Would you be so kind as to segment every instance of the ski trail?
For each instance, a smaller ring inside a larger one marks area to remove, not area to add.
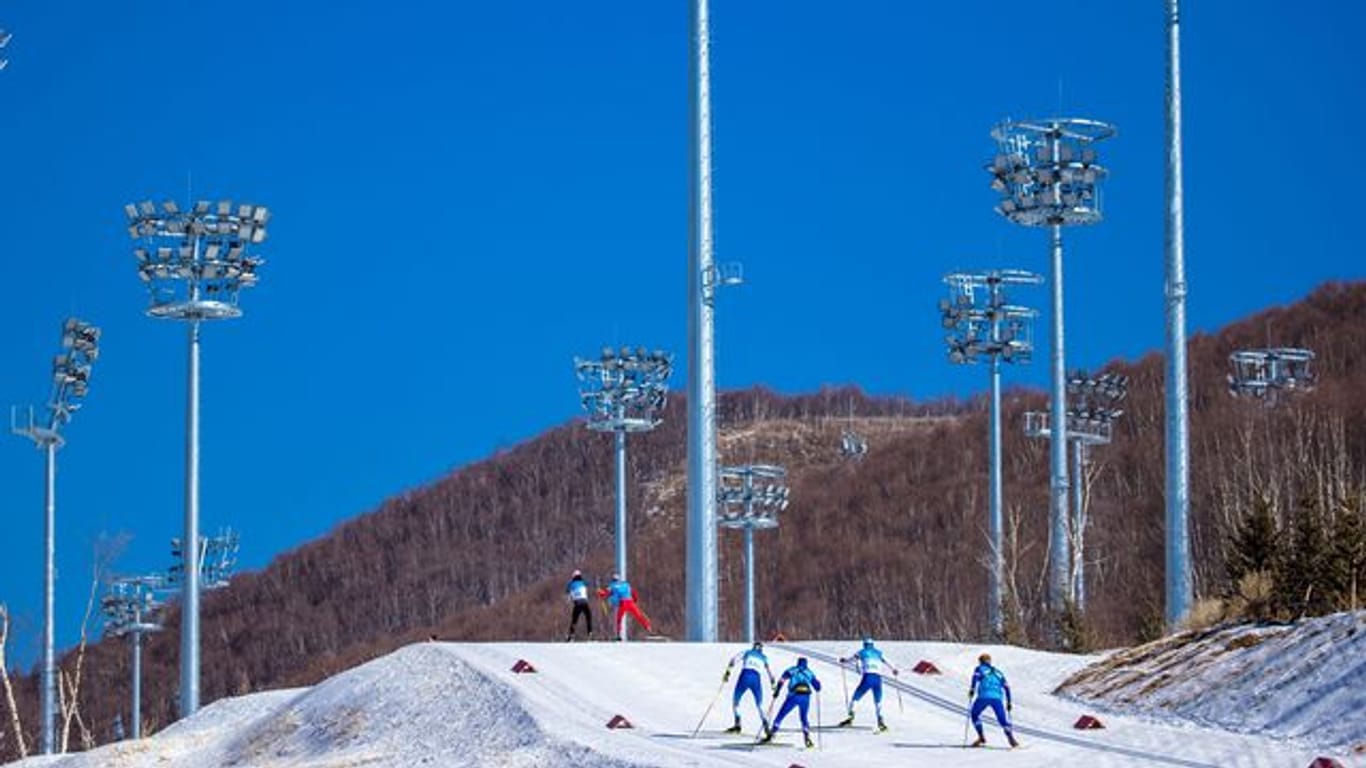
[[[1070,735],[1031,726],[1017,725],[1012,728],[1021,734],[1062,744],[1186,768],[1220,768],[1216,764],[1200,762],[1120,745],[1109,745]],[[939,695],[902,681],[896,677],[883,676],[883,685],[902,691],[915,698],[966,719],[969,714],[968,708]],[[837,656],[797,645],[786,643],[772,646],[798,655],[802,655],[839,667]]]

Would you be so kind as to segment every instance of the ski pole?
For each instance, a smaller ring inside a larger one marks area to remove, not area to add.
[[[756,741],[761,740],[765,731],[773,733],[771,725],[774,711],[778,698],[778,694],[781,688],[781,683],[773,690],[771,700],[766,714],[761,722],[760,735]]]
[[[899,681],[894,681],[894,686],[897,692],[899,713],[904,715],[904,707],[901,686]]]
[[[846,711],[850,710],[851,706],[849,702],[849,697],[846,672],[843,659],[840,659],[839,664],[841,671],[841,676],[844,702]]]
[[[708,706],[693,733],[691,738],[696,738],[709,714],[720,697],[727,683],[727,679],[723,677],[720,687]]]
[[[823,751],[823,721],[821,711],[821,700],[820,691],[817,689],[816,694],[817,722],[817,738],[818,750]]]
[[[969,691],[968,698],[968,705],[965,709],[964,734],[963,735],[962,743],[963,749],[967,747],[969,727],[971,720],[971,711],[972,695]]]

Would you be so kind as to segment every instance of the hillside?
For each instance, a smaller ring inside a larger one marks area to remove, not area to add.
[[[1366,610],[1307,620],[1296,625],[1232,626],[1184,633],[1120,652],[1067,678],[1056,692],[1111,711],[1161,716],[1177,715],[1195,722],[1243,732],[1310,742],[1347,751],[1359,745],[1366,752],[1366,719],[1348,715],[1366,709]]]
[[[1087,709],[1048,693],[1061,679],[1094,659],[1004,646],[990,646],[993,657],[1011,679],[1017,734],[1024,748],[1007,751],[999,728],[986,719],[987,749],[965,749],[964,691],[979,647],[940,643],[888,643],[883,646],[892,662],[906,669],[922,658],[934,662],[944,673],[925,677],[908,672],[888,681],[883,709],[889,732],[871,732],[872,706],[866,700],[858,705],[855,728],[831,727],[844,705],[840,671],[828,660],[855,647],[850,643],[814,642],[768,646],[772,664],[781,671],[803,654],[824,685],[810,712],[816,749],[798,749],[797,716],[785,720],[774,745],[754,746],[758,718],[748,701],[742,711],[745,734],[724,734],[732,715],[724,702],[707,711],[726,660],[744,646],[682,643],[603,644],[525,643],[420,643],[413,644],[312,686],[221,700],[148,740],[110,745],[84,754],[25,761],[20,768],[336,768],[487,767],[561,768],[732,767],[890,768],[909,764],[1025,768],[1083,765],[1200,768],[1235,765],[1302,768],[1323,752],[1311,745],[1117,714],[1104,716],[1104,730],[1078,731],[1071,726]],[[522,658],[534,664],[535,673],[516,674],[510,668]],[[632,724],[630,729],[607,729],[606,724],[620,714]],[[1338,751],[1347,766],[1361,766],[1362,758]]]
[[[203,599],[203,700],[307,684],[430,635],[459,640],[546,640],[560,637],[566,617],[560,590],[572,567],[605,577],[611,566],[611,440],[568,423],[389,501]],[[765,635],[780,630],[790,638],[849,637],[868,630],[882,637],[953,640],[980,637],[985,617],[986,419],[984,402],[917,404],[834,389],[795,398],[757,389],[726,394],[721,406],[722,460],[782,463],[790,469],[793,504],[779,529],[758,534],[759,624]],[[1309,494],[1331,509],[1362,482],[1366,460],[1366,283],[1327,285],[1295,305],[1270,310],[1191,341],[1192,506],[1197,585],[1202,594],[1223,590],[1225,535],[1256,493],[1273,493],[1279,505]],[[1161,359],[1153,355],[1107,367],[1131,376],[1131,393],[1112,445],[1098,451],[1088,538],[1090,610],[1084,619],[1096,643],[1113,646],[1153,637],[1161,614],[1163,493]],[[675,396],[658,431],[631,439],[632,576],[647,612],[669,633],[682,632],[685,411]],[[1009,511],[1013,639],[1037,643],[1046,537],[1047,444],[1022,436],[1023,411],[1044,407],[1041,393],[1013,390],[1006,395],[1005,490]],[[1318,351],[1319,390],[1276,411],[1234,400],[1225,393],[1226,356],[1236,347],[1302,345]],[[104,641],[87,655],[81,709],[98,742],[108,741],[128,695],[128,657],[123,642]],[[174,720],[178,616],[170,614],[165,632],[150,639],[144,663],[144,712],[150,731]],[[742,573],[738,535],[722,531],[722,633],[733,640],[740,628]],[[852,426],[870,439],[870,452],[858,462],[841,459],[837,449],[852,412]],[[31,677],[17,682],[25,725],[34,726],[35,688]]]

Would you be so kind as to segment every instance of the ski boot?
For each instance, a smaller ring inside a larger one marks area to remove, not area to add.
[[[1020,746],[1019,741],[1011,734],[1007,734],[1008,741],[1012,749]]]
[[[837,727],[846,727],[851,726],[854,722],[854,714],[849,712],[848,716],[837,724]]]
[[[809,732],[804,732],[804,741],[805,747],[809,749],[814,747],[815,743],[812,738]]]
[[[773,729],[765,728],[763,737],[759,739],[759,743],[771,743],[776,733]]]
[[[885,732],[889,730],[883,719],[879,718],[877,723],[876,732],[881,733]]]
[[[725,729],[724,733],[736,734],[741,733],[742,729],[741,725],[741,721],[737,718],[734,723],[732,727]]]
[[[979,735],[975,741],[969,746],[974,747],[984,747],[986,744],[986,740],[983,735]]]

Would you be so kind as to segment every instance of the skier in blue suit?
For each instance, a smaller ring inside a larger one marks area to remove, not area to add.
[[[741,670],[733,694],[734,725],[727,729],[727,733],[740,733],[741,729],[740,703],[746,693],[751,693],[765,730],[769,727],[762,703],[762,683],[760,672],[766,673],[770,684],[777,685],[772,673],[761,642],[755,642],[752,648],[741,653],[732,658],[723,676],[723,683],[728,680],[732,669],[739,663]]]
[[[988,707],[992,709],[1012,748],[1020,745],[1013,735],[1013,731],[1008,715],[1012,707],[1010,688],[1003,673],[992,665],[990,655],[984,652],[979,658],[979,664],[973,674],[968,695],[972,701],[971,720],[979,737],[971,746],[978,747],[986,745],[981,715]]]
[[[891,669],[893,676],[899,676],[899,670],[887,661],[880,650],[876,649],[872,637],[864,637],[862,648],[850,656],[839,660],[841,664],[857,661],[861,674],[861,679],[848,705],[847,717],[837,725],[842,727],[852,725],[854,721],[854,705],[864,694],[872,692],[877,719],[877,728],[879,732],[888,730],[881,711],[882,691],[882,680],[884,669]]]
[[[788,693],[771,727],[767,730],[762,742],[770,742],[778,731],[785,716],[795,707],[799,710],[805,744],[808,748],[815,745],[810,735],[808,713],[812,691],[821,691],[821,684],[809,666],[806,658],[802,657],[797,660],[797,665],[786,669],[772,689],[775,699],[786,681],[788,685]]]

